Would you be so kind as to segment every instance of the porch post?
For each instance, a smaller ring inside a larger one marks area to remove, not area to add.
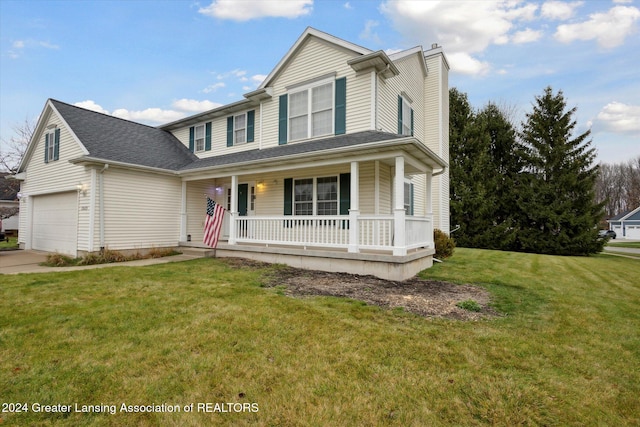
[[[395,197],[394,206],[394,244],[393,255],[402,256],[407,254],[405,230],[405,215],[406,215],[404,207],[404,159],[401,155],[395,158],[395,186],[394,193]]]
[[[428,233],[427,240],[429,247],[435,248],[433,233],[434,231],[433,216],[433,210],[432,187],[432,177],[433,171],[426,171],[426,200],[425,215],[429,220]]]
[[[236,224],[235,220],[237,215],[238,193],[237,195],[238,187],[238,176],[234,174],[231,178],[231,209],[229,213],[229,233],[228,244],[232,245],[236,245]]]
[[[187,211],[186,213],[187,207],[187,182],[182,180],[182,194],[181,203],[180,226],[180,236],[179,240],[183,242],[187,241]]]
[[[433,214],[433,210],[432,189],[432,171],[427,171],[426,174],[426,207],[425,212],[428,216]]]
[[[351,162],[350,185],[350,198],[349,221],[349,237],[348,252],[354,253],[359,252],[359,228],[358,219],[360,210],[359,209],[359,163],[354,161],[355,162]]]

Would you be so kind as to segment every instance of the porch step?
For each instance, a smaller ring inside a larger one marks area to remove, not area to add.
[[[181,246],[178,250],[184,254],[196,257],[203,257],[201,258],[210,257],[214,256],[214,249],[205,248],[187,247]]]

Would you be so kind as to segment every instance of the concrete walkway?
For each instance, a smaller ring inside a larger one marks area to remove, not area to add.
[[[100,268],[106,268],[118,266],[142,266],[182,261],[205,257],[205,251],[183,251],[183,254],[159,258],[145,259],[125,262],[93,265],[85,266],[63,267],[52,267],[40,266],[39,264],[46,261],[47,252],[28,250],[17,250],[13,251],[0,251],[0,274],[38,273],[73,271]]]

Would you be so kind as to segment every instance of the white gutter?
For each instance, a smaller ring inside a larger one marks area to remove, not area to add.
[[[105,237],[104,204],[104,180],[103,173],[109,168],[109,164],[105,163],[103,168],[99,172],[99,204],[100,208],[99,215],[100,249],[101,253],[105,248]]]

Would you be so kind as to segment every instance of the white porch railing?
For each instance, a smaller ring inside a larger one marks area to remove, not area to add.
[[[405,227],[406,245],[408,249],[411,249],[425,246],[433,248],[434,247],[433,234],[433,226],[432,215],[428,215],[427,217],[416,217],[408,216],[405,220]]]
[[[349,244],[351,222],[348,216],[243,216],[235,218],[235,241],[239,243],[251,243],[315,247],[348,248]],[[358,237],[357,247],[361,249],[394,250],[394,216],[366,216],[362,215],[357,218]],[[422,247],[433,247],[433,229],[431,217],[405,217],[405,240],[407,249]]]

